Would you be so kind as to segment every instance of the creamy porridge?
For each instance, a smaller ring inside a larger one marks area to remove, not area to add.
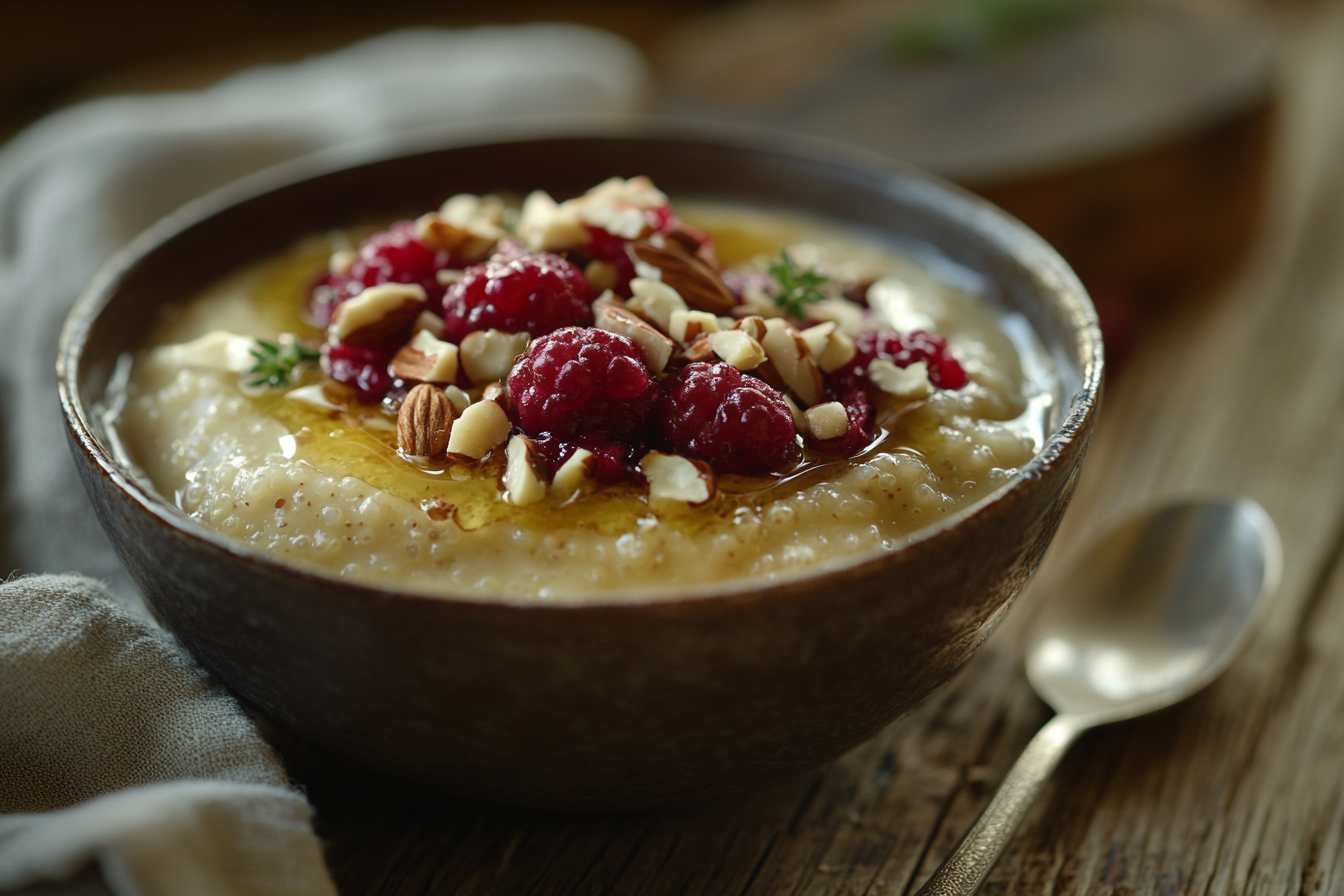
[[[812,220],[763,210],[668,201],[646,178],[610,181],[571,201],[458,196],[416,221],[312,237],[171,307],[134,359],[112,421],[123,451],[165,497],[196,521],[268,554],[358,580],[417,591],[564,600],[743,578],[767,580],[885,547],[996,490],[1037,452],[1050,389],[1026,324],[992,307],[978,278],[918,247],[895,249]]]

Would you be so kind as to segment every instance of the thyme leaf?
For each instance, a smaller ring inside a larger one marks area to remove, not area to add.
[[[245,372],[248,376],[247,385],[251,387],[284,387],[292,381],[295,371],[301,364],[316,361],[321,356],[318,351],[296,342],[277,342],[258,338],[249,351],[255,363]]]
[[[781,251],[778,258],[772,261],[768,267],[768,273],[775,281],[779,288],[774,298],[775,303],[791,317],[802,318],[806,305],[821,301],[827,297],[821,287],[828,282],[828,278],[816,270],[798,266],[786,251]]]

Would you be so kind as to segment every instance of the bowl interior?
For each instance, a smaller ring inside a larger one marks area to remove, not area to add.
[[[1091,304],[1076,278],[1054,251],[1022,225],[986,203],[923,174],[822,146],[760,139],[644,133],[528,137],[462,145],[435,144],[358,157],[331,154],[283,166],[205,197],[162,221],[110,262],[75,309],[63,335],[60,357],[62,395],[74,429],[107,472],[142,503],[168,506],[114,462],[107,434],[92,409],[102,401],[122,355],[136,348],[162,305],[191,296],[207,284],[260,257],[282,251],[307,234],[371,219],[414,213],[453,193],[544,189],[557,196],[573,195],[612,175],[647,174],[670,195],[703,197],[803,212],[894,241],[926,243],[953,262],[980,273],[994,287],[990,299],[1026,317],[1045,350],[1056,388],[1046,444],[1022,475],[1032,476],[1032,466],[1049,463],[1093,409],[1101,375],[1100,336]]]

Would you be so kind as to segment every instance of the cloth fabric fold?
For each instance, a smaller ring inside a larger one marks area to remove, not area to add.
[[[112,587],[76,576],[31,576],[0,585],[0,891],[34,887],[46,892],[138,894],[326,894],[334,892],[310,824],[310,809],[241,708],[152,623],[95,520],[65,450],[53,368],[57,335],[68,308],[106,257],[159,217],[195,196],[266,166],[342,143],[391,139],[410,132],[538,117],[625,118],[642,110],[647,78],[638,52],[616,37],[573,25],[398,32],[298,63],[248,71],[201,91],[102,99],[72,107],[39,122],[0,149],[0,409],[8,422],[0,436],[0,574],[69,568],[104,580]]]

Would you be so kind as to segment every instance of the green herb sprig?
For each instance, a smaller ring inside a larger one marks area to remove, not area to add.
[[[821,301],[826,298],[826,293],[820,288],[828,282],[827,277],[814,269],[799,267],[786,251],[781,251],[778,258],[772,261],[768,267],[768,273],[775,281],[779,288],[774,298],[775,303],[791,317],[800,318],[804,315],[804,306]]]
[[[320,356],[319,352],[296,342],[280,343],[258,338],[249,351],[255,363],[246,372],[248,376],[247,385],[251,387],[284,387],[292,381],[296,368],[301,364],[318,360]]]

